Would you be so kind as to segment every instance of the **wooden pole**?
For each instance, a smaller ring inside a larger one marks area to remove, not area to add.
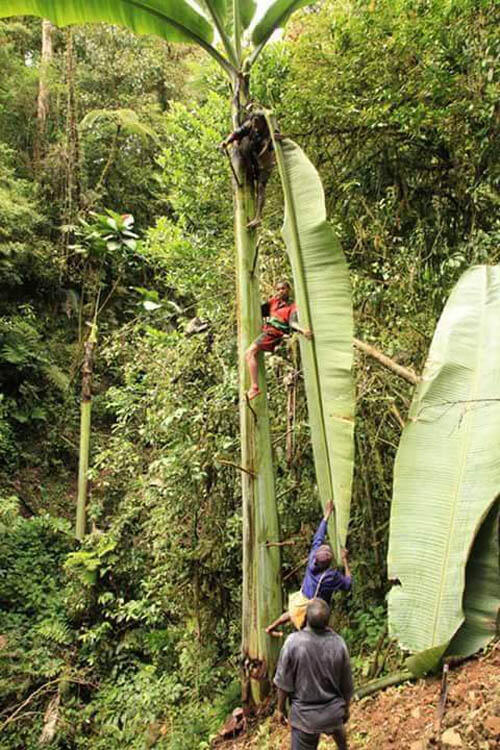
[[[374,347],[354,337],[353,342],[356,348],[374,359],[386,368],[393,372],[401,378],[414,385],[417,385],[423,379],[412,370],[400,365]]]

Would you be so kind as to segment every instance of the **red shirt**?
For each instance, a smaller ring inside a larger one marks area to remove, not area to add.
[[[292,317],[296,312],[297,308],[295,302],[289,302],[277,297],[271,297],[266,304],[262,304],[262,315],[268,318],[268,322],[263,325],[263,330],[277,332],[281,333],[282,335],[290,332],[290,324]]]

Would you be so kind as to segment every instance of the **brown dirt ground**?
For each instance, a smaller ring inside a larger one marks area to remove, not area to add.
[[[436,712],[439,700],[441,681],[440,677],[433,677],[391,688],[353,703],[351,709],[351,719],[348,726],[349,750],[447,750],[452,747],[467,750],[500,750],[500,644],[498,643],[485,654],[450,670],[448,678],[448,697],[442,722],[439,728]],[[234,748],[238,750],[290,750],[289,730],[278,726],[270,716],[254,728],[250,736],[218,745],[223,750]],[[332,740],[325,738],[320,743],[320,750],[333,750],[335,746]]]

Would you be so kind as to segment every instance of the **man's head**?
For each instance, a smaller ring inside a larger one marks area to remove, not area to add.
[[[267,122],[264,113],[259,111],[251,113],[251,126],[253,130],[259,133],[265,133],[267,129]]]
[[[309,603],[307,607],[306,617],[307,625],[316,630],[324,630],[328,625],[330,614],[330,608],[325,601],[319,598],[314,598]]]
[[[279,298],[284,300],[288,300],[291,292],[291,287],[288,281],[282,280],[277,283],[275,288],[276,294]]]
[[[315,556],[316,569],[321,570],[325,570],[329,568],[333,561],[333,554],[331,549],[329,545],[323,544],[317,549]]]

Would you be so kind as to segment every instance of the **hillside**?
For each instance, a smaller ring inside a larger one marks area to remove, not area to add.
[[[500,746],[500,644],[497,643],[488,653],[450,670],[448,680],[448,694],[441,725],[437,717],[441,688],[441,680],[438,676],[419,680],[414,684],[406,684],[388,689],[353,703],[348,733],[350,750],[434,750],[456,747],[465,750],[494,750]],[[289,750],[288,731],[276,725],[271,717],[252,728],[252,737],[216,745],[224,749],[233,747],[239,750]],[[336,746],[324,737],[318,750],[327,750]]]

